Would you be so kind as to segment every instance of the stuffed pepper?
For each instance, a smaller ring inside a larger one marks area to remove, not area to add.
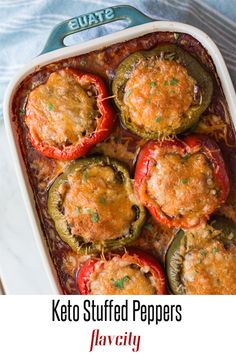
[[[81,295],[160,295],[166,293],[165,278],[162,268],[154,258],[145,252],[136,249],[134,250],[129,250],[122,254],[111,254],[105,259],[92,258],[83,264],[78,274],[78,287]]]
[[[91,158],[77,160],[71,164],[63,174],[58,177],[52,185],[49,191],[48,202],[48,211],[54,222],[57,231],[60,237],[76,252],[93,252],[120,247],[128,244],[138,237],[145,219],[145,209],[138,201],[134,193],[131,179],[126,168],[117,161],[106,157],[89,157]]]
[[[132,54],[123,61],[117,69],[113,83],[113,93],[115,96],[115,101],[121,112],[121,119],[124,126],[128,129],[140,136],[147,139],[156,139],[180,133],[186,130],[196,123],[201,115],[208,106],[211,100],[213,89],[213,83],[210,75],[196,59],[184,50],[177,46],[172,44],[161,45],[150,51],[143,51]]]
[[[150,141],[144,146],[139,155],[135,172],[135,190],[140,201],[145,205],[156,220],[169,227],[180,227],[187,228],[192,227],[204,221],[221,205],[225,202],[229,192],[229,181],[222,155],[220,149],[214,141],[207,137],[196,135],[190,135],[180,140]]]
[[[45,156],[61,160],[73,160],[86,154],[93,146],[107,137],[111,131],[114,121],[114,113],[107,100],[108,93],[104,83],[98,76],[86,73],[79,72],[70,68],[66,68],[55,72],[51,73],[46,83],[34,88],[29,95],[26,109],[25,122],[28,128],[29,137],[32,144],[37,150]]]
[[[235,225],[228,220],[221,218],[219,219],[214,219],[209,223],[190,230],[180,231],[170,246],[166,258],[166,266],[169,285],[171,291],[175,294],[236,294],[236,230]]]

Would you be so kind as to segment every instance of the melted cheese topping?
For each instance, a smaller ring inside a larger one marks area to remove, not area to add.
[[[236,294],[236,248],[233,244],[226,249],[222,243],[216,240],[209,240],[204,244],[204,248],[196,248],[186,254],[183,264],[183,271],[182,280],[186,288],[187,294]]]
[[[97,114],[95,98],[89,95],[79,83],[73,75],[64,70],[60,70],[51,74],[46,83],[35,88],[30,94],[28,100],[25,120],[32,137],[37,141],[41,141],[46,144],[59,147],[66,145],[67,146],[77,143],[83,136],[92,133],[96,127],[96,122],[95,118]]]
[[[157,132],[168,130],[175,130],[182,126],[188,118],[184,114],[191,106],[194,96],[194,85],[195,81],[189,76],[186,69],[182,66],[174,61],[162,60],[154,58],[141,60],[134,69],[126,85],[125,90],[124,102],[128,109],[131,122],[146,131]]]
[[[90,289],[92,295],[150,295],[157,293],[151,279],[150,275],[148,275],[150,269],[147,267],[140,268],[132,263],[132,257],[130,261],[128,256],[122,258],[117,256],[106,262],[98,262],[95,267],[95,270],[90,279]]]
[[[132,196],[127,191],[124,184],[117,180],[114,170],[108,166],[95,165],[90,167],[84,171],[77,171],[68,176],[68,184],[62,185],[60,193],[64,194],[63,199],[64,215],[71,229],[72,234],[81,236],[88,241],[97,241],[101,240],[114,239],[129,233],[130,224],[135,220],[135,213],[132,208],[133,204]]]
[[[147,182],[147,191],[150,197],[154,198],[164,213],[171,217],[183,217],[193,226],[202,215],[209,215],[215,210],[219,203],[218,190],[214,179],[212,170],[205,156],[200,153],[196,153],[190,156],[186,159],[175,153],[167,153],[159,152],[156,158],[157,164],[150,169],[149,178]]]

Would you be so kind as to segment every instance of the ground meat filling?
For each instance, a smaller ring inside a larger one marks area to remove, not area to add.
[[[184,260],[183,264],[182,281],[186,289],[186,294],[236,294],[236,246],[232,244],[225,248],[223,244],[216,240],[210,240],[206,243],[204,248],[197,248],[186,254]]]
[[[126,258],[128,259],[117,256],[106,262],[98,262],[95,266],[95,270],[90,279],[89,287],[92,295],[120,295],[124,294],[129,295],[152,295],[156,294],[156,290],[148,267],[141,268],[133,263],[132,264],[132,259]]]
[[[128,193],[124,184],[118,178],[114,170],[108,166],[95,165],[90,167],[83,171],[79,170],[68,176],[68,182],[61,186],[60,192],[62,196],[64,213],[67,222],[73,235],[80,236],[89,241],[99,241],[118,238],[129,233],[130,225],[135,219],[135,213],[132,207],[134,204],[132,200],[133,196]]]
[[[147,182],[147,192],[150,198],[154,199],[164,213],[170,217],[180,218],[184,217],[190,225],[195,225],[200,217],[211,214],[217,207],[219,203],[219,190],[214,178],[212,169],[206,157],[200,152],[195,154],[182,156],[176,153],[167,153],[159,152],[156,158],[156,164],[150,170]]]
[[[139,62],[134,69],[125,87],[124,103],[128,107],[130,120],[132,124],[148,132],[167,132],[175,130],[186,124],[185,122],[189,119],[185,114],[192,104],[194,97],[194,89],[195,81],[188,74],[186,69],[175,61],[163,60],[152,57],[148,59],[144,59]]]
[[[25,120],[31,135],[37,141],[41,141],[46,144],[60,148],[64,146],[68,146],[77,143],[83,136],[91,134],[96,128],[96,118],[98,114],[95,97],[89,89],[81,86],[74,76],[69,71],[61,70],[51,74],[46,83],[35,88],[30,94],[28,100]]]

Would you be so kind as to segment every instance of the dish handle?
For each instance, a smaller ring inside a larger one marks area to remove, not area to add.
[[[151,22],[153,20],[135,8],[131,6],[127,5],[120,5],[106,8],[72,18],[61,23],[56,26],[52,31],[41,54],[65,47],[64,41],[65,37],[69,35],[102,25],[116,21],[120,20],[124,20],[128,23],[126,27],[131,27],[145,23]]]

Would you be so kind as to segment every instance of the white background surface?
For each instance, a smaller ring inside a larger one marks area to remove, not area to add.
[[[47,276],[43,268],[42,263],[36,248],[28,218],[20,192],[7,140],[3,120],[0,124],[0,214],[0,277],[2,280],[4,288],[7,294],[47,294],[51,293]]]

